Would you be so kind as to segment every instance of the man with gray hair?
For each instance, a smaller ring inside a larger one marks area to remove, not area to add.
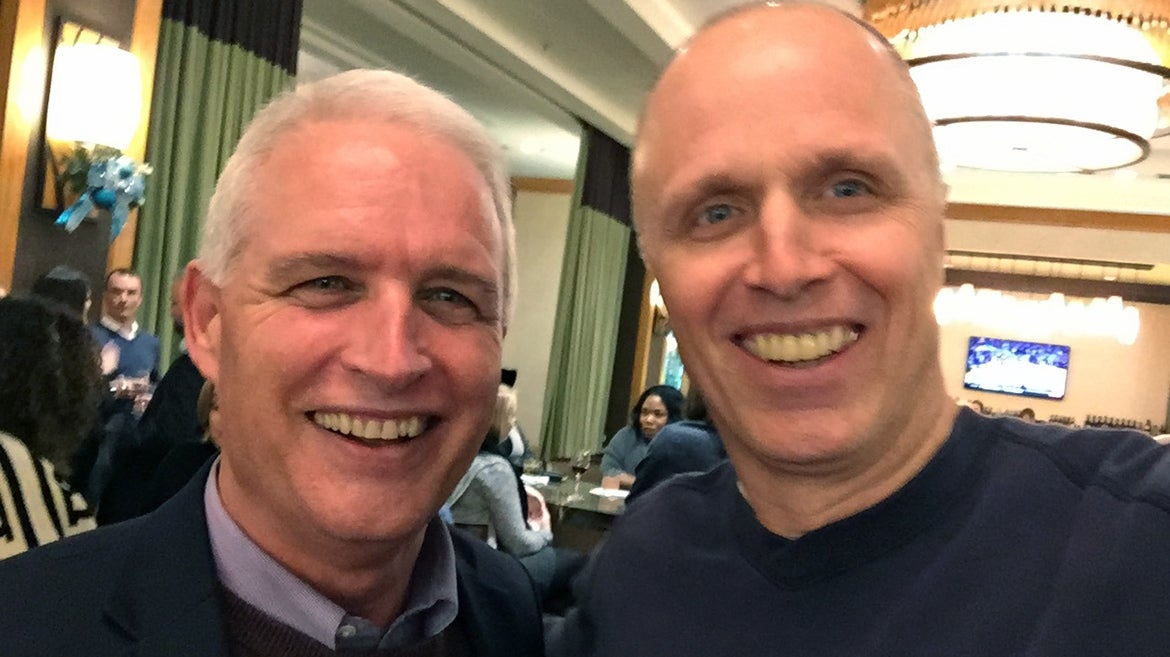
[[[706,474],[675,477],[631,503],[583,576],[580,604],[549,651],[556,655],[727,655],[1051,657],[1170,654],[1170,458],[1143,434],[1066,429],[979,415],[952,402],[943,378],[932,302],[943,280],[945,192],[928,123],[905,64],[882,37],[853,17],[812,3],[774,2],[734,11],[702,29],[668,66],[648,99],[632,160],[633,217],[649,274],[657,277],[688,373],[702,390],[731,462]]]
[[[151,515],[96,531],[91,537],[0,564],[0,633],[5,657],[32,655],[457,655],[536,656],[543,651],[536,591],[518,563],[437,520],[437,511],[473,458],[490,423],[512,297],[514,249],[507,178],[498,149],[473,117],[443,96],[393,72],[353,71],[299,87],[259,112],[227,164],[210,203],[200,255],[187,269],[183,306],[189,355],[218,393],[214,439],[222,452],[184,490]]]

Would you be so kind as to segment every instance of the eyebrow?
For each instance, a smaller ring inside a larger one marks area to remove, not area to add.
[[[723,172],[712,172],[693,180],[683,181],[681,185],[674,181],[662,196],[666,201],[662,207],[663,215],[668,216],[676,216],[685,211],[698,200],[724,194],[731,194],[742,189],[745,185],[743,180]]]
[[[828,173],[832,171],[858,169],[865,171],[878,171],[889,174],[901,175],[898,170],[897,160],[893,154],[882,151],[875,151],[871,150],[864,152],[853,149],[833,149],[828,151],[817,152],[803,162],[804,168],[808,170],[817,171]]]
[[[355,258],[332,253],[318,252],[309,252],[280,259],[271,264],[267,272],[267,279],[271,281],[281,281],[298,275],[307,270],[353,270],[361,267],[362,263]]]

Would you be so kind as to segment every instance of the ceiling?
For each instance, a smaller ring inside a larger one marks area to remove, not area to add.
[[[643,98],[674,49],[707,18],[744,0],[309,0],[304,0],[298,79],[311,80],[348,68],[375,67],[401,70],[448,94],[479,118],[506,148],[514,176],[573,178],[576,163],[579,117],[622,142],[630,144]],[[1170,285],[1170,136],[1156,141],[1150,159],[1117,173],[1079,174],[1015,174],[959,169],[945,172],[953,203],[965,207],[962,220],[948,221],[948,247],[959,251],[1154,264],[1139,282]],[[1047,222],[1029,223],[1029,212],[1018,208],[1048,208]],[[1123,213],[1128,220],[1124,230],[1114,230],[1108,213]],[[1005,216],[1002,206],[1016,209],[1017,217]],[[836,0],[833,4],[857,6],[855,0]],[[979,213],[988,206],[1002,207],[1000,212]],[[1006,265],[1018,270],[1018,257]]]

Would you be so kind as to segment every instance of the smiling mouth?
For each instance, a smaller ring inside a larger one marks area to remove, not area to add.
[[[747,351],[757,357],[770,362],[785,364],[810,364],[823,360],[841,351],[859,339],[862,329],[855,326],[837,325],[819,331],[796,334],[782,334],[778,333],[756,334],[740,340],[739,344]]]
[[[314,423],[332,432],[348,437],[366,441],[389,442],[396,442],[416,437],[426,430],[429,424],[428,419],[422,415],[392,420],[364,419],[346,413],[334,412],[313,412],[310,417]]]

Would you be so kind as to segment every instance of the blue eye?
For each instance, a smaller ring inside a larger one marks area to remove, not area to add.
[[[305,280],[291,287],[286,294],[300,305],[308,308],[323,309],[331,308],[346,304],[357,298],[361,292],[361,285],[352,279],[337,275],[328,275]]]
[[[321,291],[342,290],[347,288],[348,286],[345,280],[337,276],[328,276],[310,280],[305,285],[310,288],[316,290]]]
[[[733,208],[727,204],[717,204],[705,208],[702,213],[702,221],[708,224],[718,224],[730,218],[734,212]]]
[[[463,295],[450,289],[438,289],[431,293],[430,298],[435,301],[464,305],[472,305],[469,299]]]
[[[850,198],[870,194],[871,191],[868,185],[862,181],[857,179],[847,179],[833,183],[830,189],[830,193],[837,198]]]
[[[431,316],[442,323],[452,325],[464,325],[483,320],[483,314],[475,302],[467,296],[453,289],[440,287],[421,291],[417,297],[420,307]]]

